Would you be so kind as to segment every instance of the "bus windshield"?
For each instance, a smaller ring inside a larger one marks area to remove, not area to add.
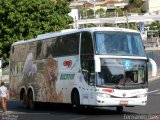
[[[144,47],[143,47],[141,39],[140,34],[136,33],[125,32],[107,31],[109,32],[96,32],[94,33],[95,37],[95,40],[96,54],[103,55],[111,55],[128,56],[145,56]]]
[[[101,72],[98,72],[97,75],[97,85],[100,86],[116,85],[121,86],[129,86],[136,87],[140,85],[140,87],[145,85],[147,82],[146,73],[147,75],[147,69],[146,71],[147,66],[145,60],[135,60],[119,58],[120,59],[110,59],[102,58],[101,60],[100,58],[101,64]]]

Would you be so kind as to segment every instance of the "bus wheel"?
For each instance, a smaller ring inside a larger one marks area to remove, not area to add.
[[[30,91],[28,97],[28,105],[30,109],[34,110],[38,108],[37,106],[38,104],[37,103],[33,101],[33,95],[32,91]]]
[[[28,105],[27,96],[25,92],[23,92],[22,101],[23,106],[24,108],[28,108]]]
[[[118,106],[117,105],[116,110],[118,113],[122,113],[123,111],[123,106]]]
[[[80,99],[79,94],[77,90],[75,90],[72,95],[72,104],[75,109],[78,110],[80,109]]]

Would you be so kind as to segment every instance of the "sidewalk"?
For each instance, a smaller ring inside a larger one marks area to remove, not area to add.
[[[151,81],[160,79],[160,67],[157,72],[157,76],[156,77],[152,77],[152,73],[151,72],[153,71],[149,70],[148,73],[148,81],[150,82]]]
[[[149,80],[149,82],[152,81],[160,79],[160,76],[156,76],[156,77],[149,78],[148,82]]]

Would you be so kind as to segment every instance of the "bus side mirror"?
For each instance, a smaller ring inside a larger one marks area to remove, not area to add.
[[[155,61],[153,59],[149,58],[148,60],[151,64],[152,68],[152,75],[153,77],[157,76],[157,65]]]
[[[95,56],[94,60],[95,58],[95,72],[101,72],[101,65],[100,58],[96,56]]]

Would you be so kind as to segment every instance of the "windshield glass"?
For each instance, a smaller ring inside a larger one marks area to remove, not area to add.
[[[95,38],[96,54],[101,54],[101,55],[105,54],[112,55],[129,56],[145,56],[144,47],[143,47],[141,39],[140,34],[136,33],[122,32],[117,32],[113,31],[111,32],[95,32]]]
[[[98,72],[97,75],[97,85],[100,86],[117,85],[123,86],[127,86],[144,85],[146,82],[147,84],[146,73],[146,64],[144,60],[140,60],[122,59],[101,59],[101,72]]]

